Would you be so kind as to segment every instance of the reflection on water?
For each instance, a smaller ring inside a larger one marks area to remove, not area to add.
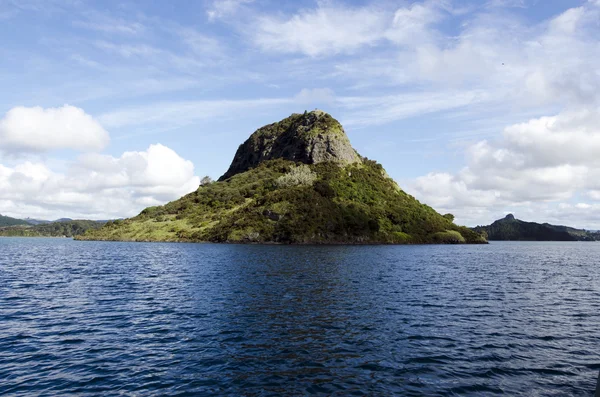
[[[0,239],[0,391],[0,395],[63,394],[186,395],[299,395],[310,394],[337,395],[592,395],[600,365],[598,349],[600,338],[600,245],[575,243],[499,243],[486,246],[360,246],[260,246],[193,244],[149,244],[78,242],[62,239]]]

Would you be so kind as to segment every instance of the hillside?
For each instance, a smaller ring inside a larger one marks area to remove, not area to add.
[[[257,130],[238,150],[228,171],[217,181],[199,187],[196,191],[166,205],[147,208],[134,218],[109,222],[102,229],[89,231],[77,239],[98,240],[158,241],[192,241],[278,243],[486,243],[485,239],[471,229],[454,225],[452,215],[443,216],[406,193],[388,176],[382,166],[374,161],[360,157],[352,147],[341,125],[328,114],[318,111],[297,114]]]
[[[0,227],[8,226],[21,225],[25,225],[29,224],[25,221],[20,219],[13,218],[6,216],[0,215]]]
[[[18,225],[14,226],[0,227],[0,236],[7,237],[73,237],[82,234],[91,229],[97,229],[103,226],[103,222],[87,220],[71,220],[67,221],[46,223],[34,225]]]
[[[490,225],[486,226],[479,226],[473,229],[475,231],[479,233],[486,233],[488,240],[527,241],[593,241],[600,240],[600,233],[577,229],[565,226],[559,226],[546,223],[527,222],[516,219],[511,213],[504,218],[496,221]]]

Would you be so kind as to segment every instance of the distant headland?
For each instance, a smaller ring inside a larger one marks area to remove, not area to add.
[[[513,214],[509,214],[504,218],[500,219],[487,226],[478,226],[472,229],[478,233],[485,234],[488,240],[521,241],[600,241],[600,232],[574,228],[566,226],[560,226],[543,223],[527,222],[515,218]]]
[[[53,221],[33,219],[28,218],[24,219],[19,219],[6,216],[0,215],[0,237],[72,237],[83,234],[88,230],[100,228],[107,221],[81,220],[75,220],[67,218],[63,218]]]

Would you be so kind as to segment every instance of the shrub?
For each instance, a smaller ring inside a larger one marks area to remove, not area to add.
[[[309,166],[305,164],[303,164],[291,169],[289,172],[283,175],[276,179],[276,185],[279,187],[289,187],[301,185],[304,186],[310,186],[314,183],[317,178],[317,174],[311,170]]]
[[[335,190],[325,181],[317,181],[314,185],[314,190],[317,192],[322,196],[327,198],[331,198],[335,197]]]
[[[442,216],[447,219],[451,222],[455,222],[454,221],[455,218],[453,214],[449,213],[446,214]]]
[[[398,243],[410,243],[411,241],[411,237],[409,234],[401,232],[394,232],[392,233],[393,237],[393,242]]]
[[[451,230],[446,230],[448,231],[435,233],[433,236],[434,242],[444,244],[457,244],[465,242],[465,238],[457,231]]]

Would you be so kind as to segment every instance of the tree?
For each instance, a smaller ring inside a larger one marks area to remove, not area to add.
[[[200,182],[200,186],[204,186],[212,183],[214,181],[208,176],[206,176],[202,178]]]

